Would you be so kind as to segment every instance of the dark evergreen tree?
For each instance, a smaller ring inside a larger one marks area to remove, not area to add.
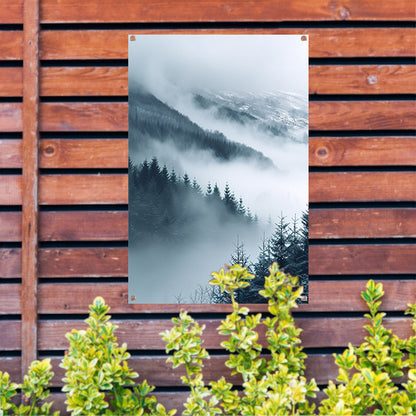
[[[177,182],[177,177],[175,172],[173,168],[172,170],[169,177],[171,183],[176,184]]]
[[[187,173],[185,173],[183,177],[183,182],[185,186],[189,187],[191,185],[189,177]]]
[[[208,182],[206,194],[207,197],[211,196],[213,191],[211,186],[210,182]]]
[[[275,226],[275,229],[271,238],[270,243],[271,254],[272,258],[272,262],[277,262],[284,271],[288,261],[288,249],[289,243],[288,239],[289,229],[289,225],[286,221],[284,216],[282,215]]]
[[[224,190],[224,195],[223,200],[226,206],[230,213],[234,213],[233,214],[237,212],[237,204],[234,195],[230,189],[229,184],[227,183]]]
[[[200,194],[202,194],[202,190],[199,184],[197,183],[196,178],[194,178],[192,183],[192,187],[194,191]]]

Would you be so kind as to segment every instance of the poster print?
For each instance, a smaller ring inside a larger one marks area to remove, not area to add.
[[[227,264],[238,263],[247,267],[256,277],[249,288],[235,295],[240,303],[256,303],[264,301],[257,292],[262,288],[268,266],[275,260],[286,272],[302,276],[302,283],[306,287],[308,268],[308,42],[304,35],[130,35],[129,41],[129,298],[131,303],[222,303],[230,301],[228,294],[222,294],[208,284],[212,273]]]

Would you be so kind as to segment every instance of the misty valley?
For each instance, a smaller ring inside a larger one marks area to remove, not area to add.
[[[223,262],[246,266],[255,276],[250,288],[235,294],[237,300],[242,303],[258,303],[265,300],[257,293],[263,286],[268,266],[276,260],[286,272],[299,275],[307,293],[308,261],[308,212],[304,189],[297,189],[300,180],[307,181],[307,102],[292,94],[254,94],[210,91],[204,90],[186,91],[179,97],[158,98],[139,83],[131,83],[129,91],[129,274],[134,273],[137,279],[135,295],[140,303],[226,303],[230,301],[229,293],[222,294],[208,284],[211,272],[223,266]]]

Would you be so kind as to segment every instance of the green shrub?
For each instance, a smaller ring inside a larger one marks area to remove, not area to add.
[[[139,376],[128,367],[127,361],[130,355],[127,351],[127,345],[118,346],[114,332],[117,326],[108,322],[111,316],[107,315],[109,308],[101,297],[97,297],[90,307],[90,313],[86,321],[89,327],[85,330],[73,330],[66,335],[70,345],[69,349],[60,366],[66,370],[63,391],[67,392],[67,408],[74,416],[86,414],[101,415],[167,415],[164,407],[156,401],[155,396],[147,396],[154,388],[148,385],[146,381],[136,386],[133,380]]]
[[[214,274],[211,284],[216,286],[232,300],[232,311],[222,322],[218,329],[218,333],[227,337],[221,344],[230,354],[226,364],[232,375],[239,374],[243,380],[242,388],[237,388],[223,378],[205,385],[202,374],[204,360],[209,359],[209,353],[203,348],[201,338],[204,329],[186,311],[173,319],[174,327],[161,334],[166,343],[166,351],[173,354],[168,358],[174,368],[184,365],[187,374],[181,380],[191,389],[185,405],[184,415],[293,415],[316,414],[315,404],[310,402],[318,390],[315,380],[307,381],[304,376],[306,354],[302,350],[299,337],[301,329],[296,328],[290,309],[298,307],[296,301],[301,294],[297,279],[280,271],[274,263],[260,293],[268,302],[268,316],[263,319],[261,314],[250,314],[247,307],[242,307],[236,302],[234,293],[248,287],[254,276],[238,264]],[[387,415],[416,415],[416,335],[404,341],[383,326],[384,313],[379,312],[383,290],[382,285],[370,280],[362,296],[369,309],[367,330],[368,335],[359,347],[350,346],[341,354],[334,354],[339,373],[336,383],[330,381],[318,409],[320,415],[351,415],[364,414]],[[175,411],[167,412],[150,393],[154,389],[145,381],[137,385],[133,380],[139,376],[128,367],[127,361],[130,356],[125,345],[119,346],[113,331],[118,327],[110,322],[109,308],[101,297],[97,297],[91,306],[86,330],[73,330],[66,335],[71,345],[61,364],[66,371],[63,390],[67,393],[67,409],[74,415],[173,415]],[[60,415],[51,411],[52,403],[44,402],[49,396],[48,386],[53,375],[49,359],[33,362],[22,384],[10,383],[9,374],[0,371],[0,415]],[[410,305],[408,313],[413,315],[413,328],[416,333],[416,305]],[[24,404],[17,406],[11,400],[21,390]],[[260,345],[258,331],[263,325],[267,345]],[[406,376],[406,381],[398,387],[398,377]],[[267,350],[267,360],[261,353]]]

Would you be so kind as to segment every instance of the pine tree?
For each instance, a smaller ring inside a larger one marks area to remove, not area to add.
[[[174,184],[178,183],[177,182],[177,177],[175,172],[173,168],[169,177],[170,182]]]
[[[227,183],[224,190],[224,196],[223,200],[226,206],[229,211],[230,212],[234,214],[237,210],[237,205],[234,194],[232,192],[229,187],[228,183]]]
[[[272,258],[273,262],[277,262],[283,270],[287,264],[288,260],[288,250],[289,240],[288,242],[289,225],[286,221],[284,216],[282,214],[279,219],[278,223],[275,225],[275,229],[270,241],[271,253]]]
[[[190,181],[189,177],[187,173],[185,173],[183,177],[183,181],[184,185],[188,187],[191,184]]]
[[[215,183],[212,194],[216,199],[221,199],[220,191],[218,186],[217,183]]]
[[[194,178],[192,184],[192,186],[193,190],[200,194],[202,194],[202,190],[199,184],[197,183],[196,178]]]
[[[213,191],[211,186],[210,182],[208,182],[206,194],[207,197],[211,196]]]

